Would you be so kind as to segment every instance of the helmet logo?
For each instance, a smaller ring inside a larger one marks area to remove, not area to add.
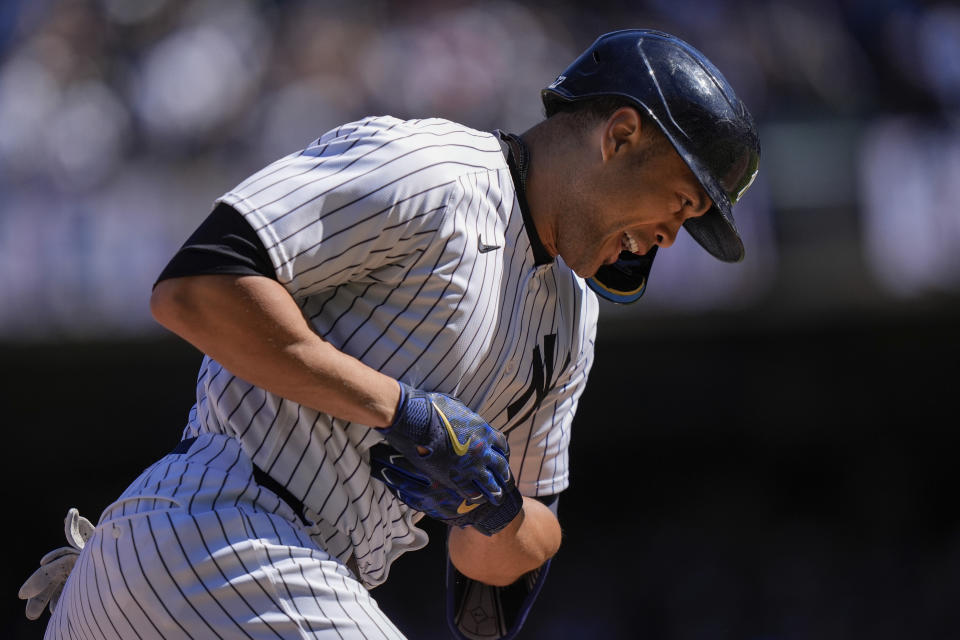
[[[566,76],[562,75],[559,75],[554,82],[550,84],[547,88],[549,89],[553,89],[555,88],[559,85],[566,80]]]

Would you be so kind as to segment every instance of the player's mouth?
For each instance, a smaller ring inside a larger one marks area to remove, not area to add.
[[[622,235],[621,242],[621,250],[629,252],[640,256],[640,245],[638,241],[629,231],[625,231]]]
[[[610,265],[616,263],[622,252],[629,252],[637,255],[641,255],[641,246],[637,238],[629,232],[623,232],[620,237],[620,241],[616,246],[615,251],[603,261],[603,265]]]

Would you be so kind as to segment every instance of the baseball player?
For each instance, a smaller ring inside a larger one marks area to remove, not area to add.
[[[428,543],[417,521],[426,515],[449,525],[448,617],[452,633],[463,638],[503,638],[515,636],[541,587],[561,539],[556,498],[567,485],[571,422],[592,364],[599,296],[626,303],[641,297],[657,247],[669,247],[682,225],[712,254],[725,261],[741,260],[744,251],[730,211],[756,175],[760,148],[752,118],[717,69],[690,45],[660,31],[630,30],[603,35],[542,93],[548,118],[521,135],[480,132],[446,120],[373,117],[344,125],[261,170],[219,198],[213,211],[171,260],[156,282],[151,303],[156,320],[204,351],[195,401],[179,444],[142,473],[93,525],[71,509],[65,525],[70,546],[53,551],[21,590],[30,618],[50,606],[46,638],[402,638],[402,634],[379,609],[369,590],[385,581],[395,558]]]

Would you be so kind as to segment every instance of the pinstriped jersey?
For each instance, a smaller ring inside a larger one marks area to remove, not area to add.
[[[275,268],[277,279],[290,293],[315,331],[335,346],[381,372],[419,388],[451,394],[509,436],[511,466],[521,493],[530,496],[556,494],[568,485],[568,450],[571,422],[591,365],[597,317],[597,298],[560,258],[539,265],[498,136],[439,119],[405,121],[377,116],[331,130],[304,149],[264,168],[218,199],[239,211],[258,234]],[[185,435],[213,432],[234,436],[253,462],[304,502],[316,524],[311,534],[321,546],[345,562],[352,554],[366,586],[383,583],[393,558],[426,543],[426,535],[414,525],[419,516],[370,477],[368,448],[382,440],[376,429],[338,419],[274,395],[237,377],[207,357],[198,376],[197,397]]]

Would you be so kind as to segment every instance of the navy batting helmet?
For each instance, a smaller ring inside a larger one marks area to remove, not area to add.
[[[654,30],[621,30],[602,35],[542,92],[542,99],[549,112],[554,101],[572,102],[605,96],[621,96],[639,108],[656,123],[705,189],[714,204],[703,216],[686,220],[683,227],[712,255],[726,262],[736,262],[744,257],[744,248],[733,219],[732,208],[752,183],[757,173],[760,151],[758,135],[751,115],[717,68],[701,52],[674,36]],[[633,302],[643,294],[654,251],[641,257],[624,252],[617,263],[602,267],[587,283],[601,295],[616,302]]]

